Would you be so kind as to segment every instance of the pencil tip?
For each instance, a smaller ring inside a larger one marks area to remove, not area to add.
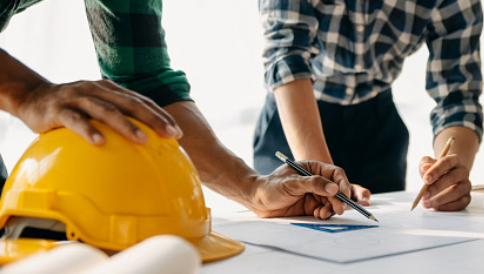
[[[369,215],[369,219],[374,220],[374,221],[379,222],[372,214],[370,217]]]

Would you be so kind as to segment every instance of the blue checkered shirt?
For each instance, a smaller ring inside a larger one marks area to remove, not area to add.
[[[480,59],[479,40],[482,27],[482,8],[479,0],[300,0],[259,0],[259,9],[264,31],[265,44],[263,56],[265,67],[265,80],[269,90],[299,78],[311,78],[316,99],[346,105],[354,105],[372,98],[389,88],[401,71],[404,59],[426,42],[430,54],[427,66],[426,90],[437,103],[430,116],[435,134],[448,126],[464,126],[475,130],[481,141],[482,135],[482,108],[478,101],[482,88],[481,63]]]

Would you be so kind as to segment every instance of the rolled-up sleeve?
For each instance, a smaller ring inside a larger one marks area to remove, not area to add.
[[[135,1],[85,0],[87,15],[98,59],[103,77],[111,80],[124,87],[137,92],[150,98],[159,105],[164,106],[179,101],[192,100],[189,95],[190,87],[184,72],[171,69],[165,41],[165,33],[161,25],[162,9],[162,0]]]
[[[265,44],[263,51],[263,58],[265,69],[265,81],[268,89],[272,90],[283,84],[302,78],[308,78],[315,79],[311,69],[309,61],[311,54],[317,52],[316,48],[311,44],[317,33],[318,25],[318,21],[314,13],[314,8],[305,0],[290,1],[286,0],[259,0],[259,10],[264,32]]]
[[[427,43],[430,55],[427,70],[427,83],[426,87],[429,94],[437,103],[436,107],[432,110],[430,117],[435,136],[445,128],[453,126],[461,126],[469,128],[475,131],[479,137],[479,143],[482,139],[483,118],[482,109],[479,100],[482,90],[482,81],[480,51],[480,36],[482,28],[482,8],[479,0],[460,0],[456,1],[444,0],[440,6],[432,14]]]

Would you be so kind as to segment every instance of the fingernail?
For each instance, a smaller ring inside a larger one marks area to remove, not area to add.
[[[424,207],[429,208],[431,206],[431,202],[429,201],[423,201],[423,203]]]
[[[100,136],[102,135],[95,133],[97,134],[93,134],[92,137],[94,143],[96,144],[100,144],[104,142],[104,140],[103,136]]]
[[[430,192],[428,191],[427,190],[424,197],[427,198],[430,196]]]
[[[343,209],[346,210],[347,208],[347,204],[345,203],[343,203]]]
[[[329,184],[326,184],[325,188],[326,192],[328,192],[330,194],[334,193],[335,195],[338,192],[339,188],[336,184],[332,183],[327,183]]]
[[[169,136],[173,136],[177,135],[177,130],[172,126],[168,125],[166,128],[166,130]]]
[[[430,175],[427,175],[425,178],[425,182],[428,184],[432,183],[433,179],[434,178]]]
[[[178,132],[180,135],[184,133],[183,132],[179,126],[177,124],[175,127]]]
[[[141,130],[136,130],[136,133],[135,133],[138,139],[139,140],[143,142],[145,142],[149,139],[148,138]]]
[[[331,215],[331,212],[326,212],[326,214],[325,214],[323,219],[327,219],[331,217],[332,213]]]

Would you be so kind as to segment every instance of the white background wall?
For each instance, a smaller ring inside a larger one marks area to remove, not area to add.
[[[263,85],[263,69],[261,61],[262,31],[259,22],[256,0],[164,0],[163,20],[173,67],[186,71],[192,87],[192,95],[224,144],[252,166],[252,137],[256,119],[265,97]],[[6,31],[0,35],[0,46],[45,77],[54,82],[99,79],[100,75],[86,19],[83,0],[47,0],[14,17]],[[432,155],[432,137],[428,114],[434,103],[425,92],[425,69],[428,53],[425,47],[406,60],[403,73],[394,85],[394,96],[399,111],[410,130],[410,149],[408,158],[407,189],[416,191],[422,185],[416,169],[422,155]],[[5,113],[0,113],[0,148],[9,172],[35,135],[18,120]],[[471,180],[475,184],[484,184],[484,156],[479,154],[472,172]],[[226,200],[208,192],[207,204],[213,205]]]

